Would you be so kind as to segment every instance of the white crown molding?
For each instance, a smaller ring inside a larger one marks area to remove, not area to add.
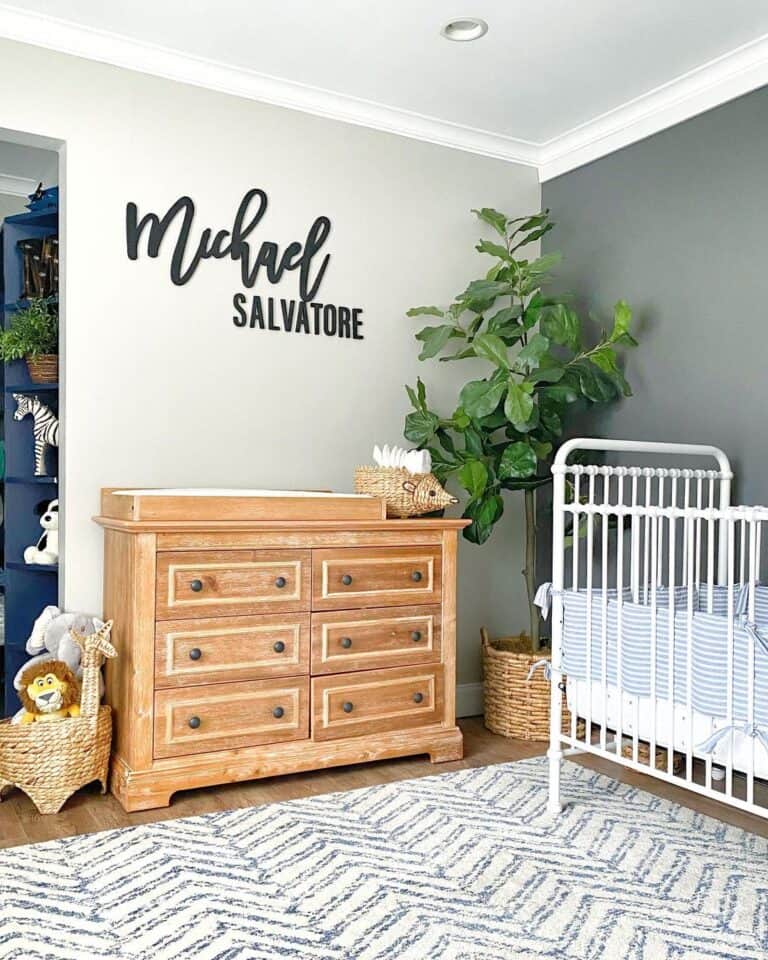
[[[551,179],[768,84],[768,34],[703,65],[541,145],[539,152],[539,172],[541,183]]]
[[[28,198],[36,189],[38,184],[37,181],[12,175],[0,173],[0,194],[23,198]]]
[[[510,162],[536,167],[542,183],[767,84],[768,80],[768,34],[711,61],[546,142],[540,144],[447,121],[235,67],[48,16],[32,13],[0,2],[0,37],[49,49],[176,81],[440,145]]]
[[[9,5],[0,4],[0,36],[22,42],[172,80],[374,129],[511,162],[534,166],[538,165],[538,146],[528,142],[369,101],[235,67],[51,17],[31,13]]]

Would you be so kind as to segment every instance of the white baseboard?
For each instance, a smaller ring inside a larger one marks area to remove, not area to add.
[[[456,691],[456,715],[458,718],[475,716],[481,716],[483,713],[483,684],[479,682],[478,683],[458,684]]]

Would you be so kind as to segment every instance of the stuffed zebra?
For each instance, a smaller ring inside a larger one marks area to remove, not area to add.
[[[35,477],[47,476],[45,465],[45,455],[48,447],[58,447],[58,438],[59,424],[58,419],[48,406],[42,403],[37,397],[14,393],[13,398],[16,402],[17,408],[13,416],[14,420],[19,421],[30,414],[33,418],[33,427],[35,458]]]

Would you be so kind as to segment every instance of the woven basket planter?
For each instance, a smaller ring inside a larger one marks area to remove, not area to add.
[[[508,637],[491,640],[486,629],[481,629],[484,684],[484,704],[485,726],[493,732],[508,737],[534,741],[549,741],[550,692],[551,686],[543,671],[538,669],[528,681],[529,670],[536,662],[551,659],[545,651],[535,654],[530,651],[531,643],[527,636]],[[563,696],[562,716],[563,730],[570,733],[570,715]]]
[[[27,358],[26,363],[31,380],[35,383],[55,383],[58,379],[58,355],[54,354],[40,355],[34,358]]]
[[[107,639],[112,626],[111,620],[96,633],[85,638],[72,629],[72,636],[83,651],[82,661],[83,671],[80,716],[17,725],[8,720],[0,721],[0,798],[6,788],[16,786],[28,795],[41,814],[57,813],[69,797],[82,786],[97,780],[101,782],[102,792],[106,791],[112,732],[112,715],[110,706],[99,704],[99,671],[103,656],[114,657],[117,653]]]

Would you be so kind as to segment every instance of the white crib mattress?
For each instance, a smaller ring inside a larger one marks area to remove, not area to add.
[[[593,723],[603,724],[612,731],[617,731],[620,725],[624,736],[635,736],[646,742],[651,740],[653,729],[653,706],[650,697],[635,697],[624,691],[620,723],[619,714],[619,690],[615,685],[607,684],[604,692],[602,683],[593,681],[591,685],[591,703],[589,684],[584,680],[569,679],[567,683],[567,700],[569,709],[579,717],[590,716]],[[692,710],[692,729],[685,706],[675,703],[674,714],[669,699],[656,698],[656,741],[658,746],[669,747],[671,742],[675,750],[686,752],[690,740],[693,756],[706,760],[706,754],[696,749],[716,731],[728,726],[725,718]],[[754,776],[768,780],[768,752],[759,740],[734,729],[732,763],[734,771],[746,773],[750,766],[750,754],[754,751]],[[731,752],[731,736],[730,731],[716,746],[710,755],[715,764],[726,766]]]

